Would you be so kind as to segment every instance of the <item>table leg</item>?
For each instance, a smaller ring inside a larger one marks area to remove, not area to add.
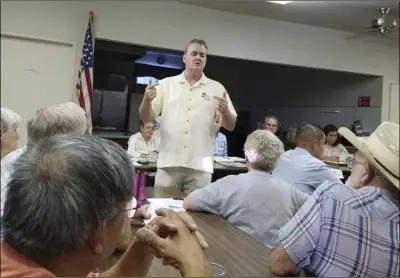
[[[141,204],[144,198],[143,193],[144,193],[144,189],[146,185],[147,175],[147,171],[141,170],[137,170],[136,172],[135,185],[133,191],[133,195],[136,199],[138,204]]]

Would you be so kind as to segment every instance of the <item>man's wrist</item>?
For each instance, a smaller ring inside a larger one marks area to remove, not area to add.
[[[180,271],[182,275],[182,276],[189,277],[205,277],[210,276],[210,272],[209,267],[207,260],[206,261],[204,257],[201,258],[193,259],[186,258],[182,261],[179,263],[180,267]]]
[[[181,267],[180,268],[181,275],[184,277],[206,277],[210,276],[210,271],[208,265],[202,264],[198,262],[194,263],[196,264],[187,264]]]

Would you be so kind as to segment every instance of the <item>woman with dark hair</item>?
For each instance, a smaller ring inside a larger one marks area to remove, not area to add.
[[[327,125],[323,128],[323,129],[325,136],[325,143],[323,147],[323,159],[335,162],[338,162],[346,159],[348,155],[348,153],[345,147],[341,144],[340,143],[338,131],[337,127],[331,124]]]

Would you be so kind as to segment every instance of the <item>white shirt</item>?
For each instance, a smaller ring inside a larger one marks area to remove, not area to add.
[[[7,187],[10,180],[13,169],[14,162],[26,151],[26,147],[23,147],[11,152],[1,159],[1,215],[3,215],[3,213],[4,203],[6,198],[6,194],[8,187]]]
[[[158,152],[159,150],[159,138],[153,135],[151,139],[150,140],[146,142],[141,133],[142,132],[138,132],[130,137],[128,143],[128,154],[129,154],[135,158],[140,158],[142,154],[143,155],[147,157],[147,155],[153,152]]]
[[[224,86],[218,82],[208,78],[203,74],[200,80],[192,86],[188,83],[183,72],[182,74],[161,80],[156,88],[157,90],[157,96],[152,102],[153,111],[155,116],[162,114],[160,132],[160,151],[157,163],[157,168],[172,167],[184,167],[211,173],[213,172],[213,153],[215,133],[214,122],[217,114],[216,106],[218,101],[214,97],[223,97],[225,90]],[[237,116],[236,112],[227,93],[226,97],[228,104],[228,108],[231,114]]]

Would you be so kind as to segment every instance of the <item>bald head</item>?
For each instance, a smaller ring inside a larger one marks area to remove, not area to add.
[[[301,126],[297,131],[296,138],[296,146],[307,150],[314,156],[320,159],[322,158],[323,149],[323,145],[325,141],[325,136],[322,130],[319,128],[315,126],[308,124]]]

